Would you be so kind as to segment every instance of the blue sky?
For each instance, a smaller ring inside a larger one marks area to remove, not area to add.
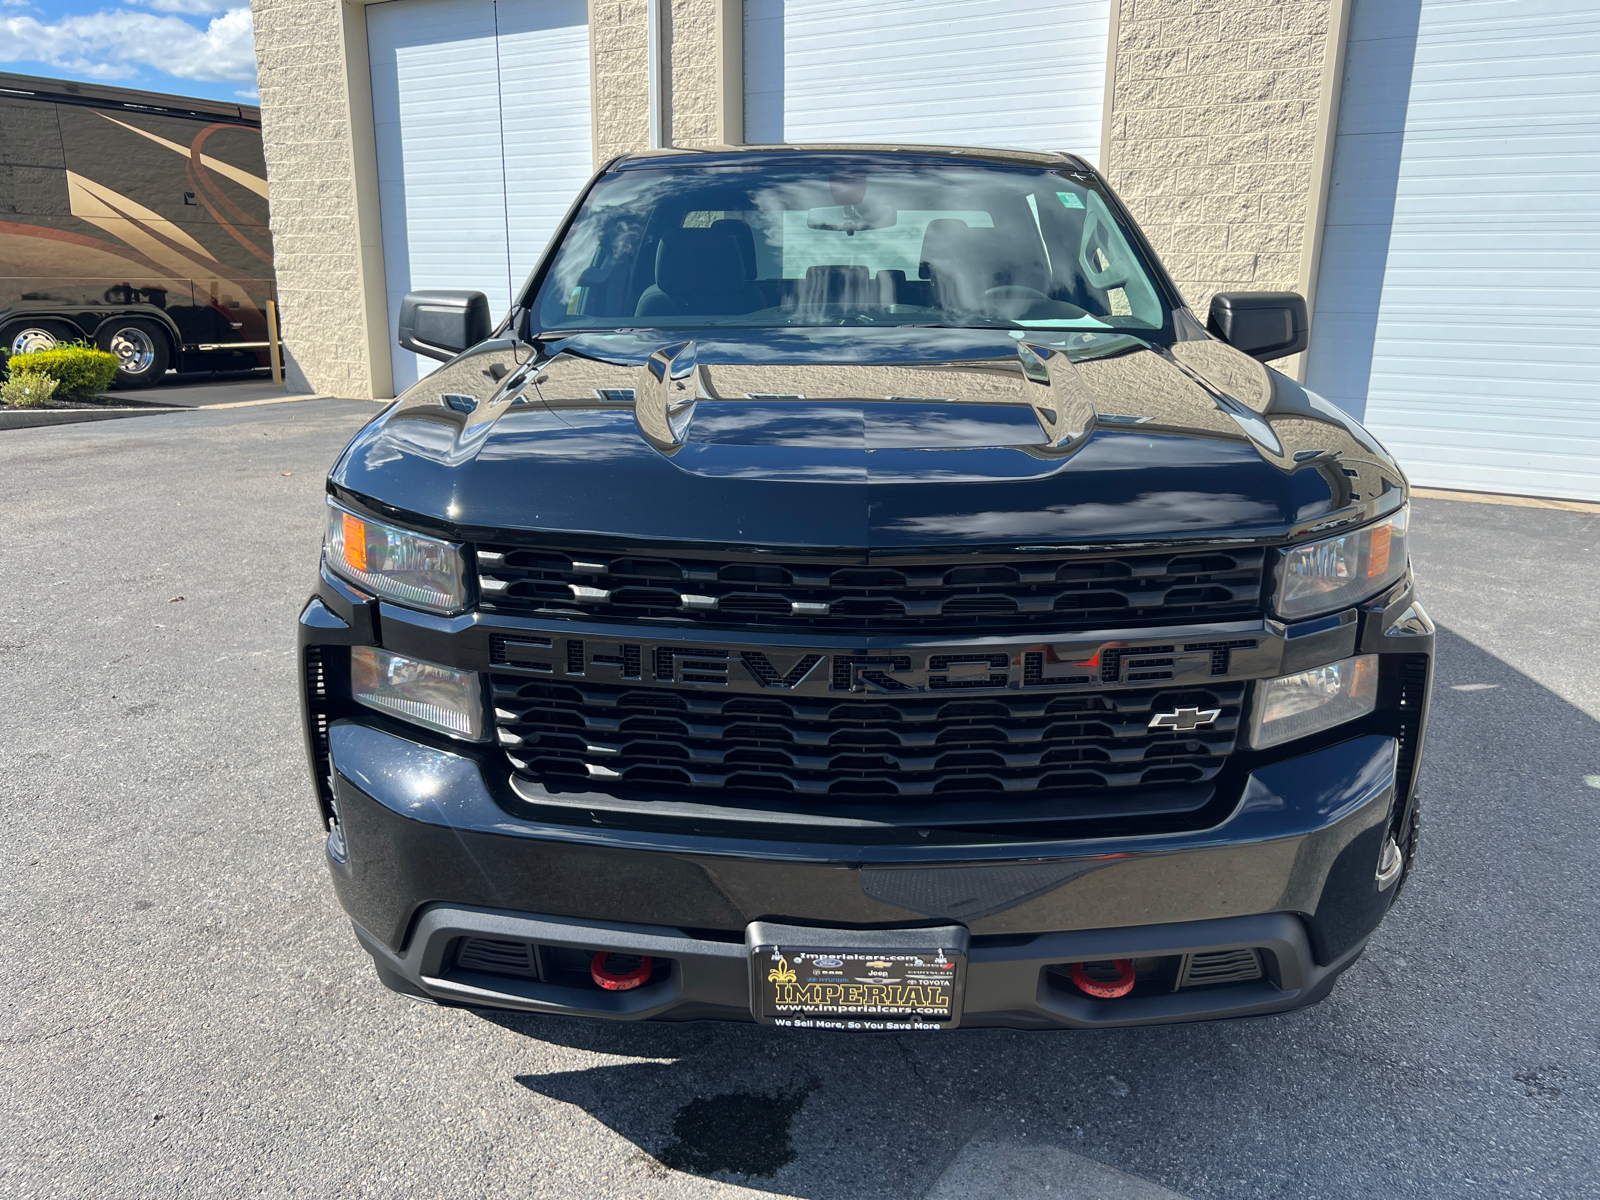
[[[250,8],[237,0],[0,0],[0,71],[109,84],[181,95],[255,104],[257,93]]]

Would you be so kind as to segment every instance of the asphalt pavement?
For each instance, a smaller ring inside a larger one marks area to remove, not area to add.
[[[108,392],[109,403],[145,403],[194,408],[227,403],[237,404],[244,401],[284,398],[290,395],[284,384],[274,384],[269,375],[259,371],[217,373],[201,372],[186,374],[170,373],[154,386]]]
[[[1364,956],[1320,1007],[1258,1021],[1122,1031],[850,1037],[717,1024],[635,1026],[431,1008],[385,991],[352,937],[328,883],[298,729],[293,630],[319,551],[323,476],[347,437],[377,409],[365,401],[313,401],[0,433],[0,1195],[84,1197],[981,1197],[1594,1197],[1600,1183],[1600,515],[1436,500],[1416,502],[1414,548],[1425,601],[1440,626],[1438,686],[1422,781],[1427,821],[1419,869]]]

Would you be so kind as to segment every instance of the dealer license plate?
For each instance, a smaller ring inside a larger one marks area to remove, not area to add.
[[[931,1030],[958,1024],[967,956],[949,948],[840,949],[830,950],[769,944],[752,947],[754,1014],[759,1021],[783,1027],[859,1031]]]

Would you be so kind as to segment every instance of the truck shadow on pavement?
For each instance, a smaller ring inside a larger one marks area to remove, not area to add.
[[[1373,1194],[1528,1185],[1535,1163],[1548,1195],[1583,1194],[1595,1162],[1586,1131],[1596,1098],[1591,996],[1600,983],[1594,957],[1573,954],[1593,939],[1596,903],[1591,864],[1600,858],[1600,722],[1474,644],[1440,627],[1438,669],[1421,786],[1426,824],[1417,873],[1363,956],[1320,1007],[1262,1020],[1145,1029],[1047,1033],[971,1029],[946,1036],[844,1035],[715,1023],[626,1025],[483,1011],[477,1015],[512,1032],[609,1059],[588,1069],[515,1077],[531,1093],[580,1108],[640,1148],[650,1171],[677,1171],[815,1199],[924,1195],[964,1144],[979,1134],[1055,1144],[1192,1195]]]

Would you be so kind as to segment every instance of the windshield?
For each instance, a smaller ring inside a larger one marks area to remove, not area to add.
[[[533,308],[542,330],[621,328],[699,328],[933,325],[1051,330],[1164,328],[1168,312],[1145,264],[1100,194],[1075,177],[1035,168],[860,163],[823,159],[773,165],[628,169],[602,179],[589,195],[545,276]]]

